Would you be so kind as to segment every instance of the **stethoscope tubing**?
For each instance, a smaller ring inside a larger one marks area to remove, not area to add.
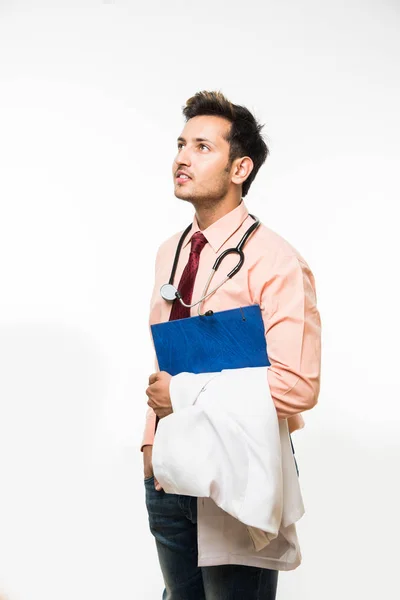
[[[250,213],[248,214],[256,221],[247,230],[235,248],[230,248],[221,253],[217,258],[212,268],[210,276],[207,282],[202,296],[198,302],[188,305],[182,299],[179,292],[176,287],[176,298],[186,307],[190,308],[202,303],[207,298],[210,296],[229,279],[233,277],[240,270],[244,263],[245,256],[244,255],[243,248],[250,235],[257,229],[260,224],[259,219]],[[235,267],[231,270],[221,283],[210,292],[206,293],[212,278],[223,260],[227,255],[232,253],[235,253],[239,255],[239,261]],[[174,260],[169,281],[167,285],[173,286],[177,266],[182,246],[185,238],[192,227],[191,223],[185,230],[181,236],[176,249]],[[163,287],[168,287],[163,285],[161,289],[161,294],[164,298],[162,291]],[[199,307],[199,315],[200,313],[200,305]]]
[[[172,269],[169,281],[168,283],[172,286],[174,281],[177,265],[178,263],[181,250],[184,240],[192,227],[191,223],[185,230],[182,235],[178,243],[176,250]]]

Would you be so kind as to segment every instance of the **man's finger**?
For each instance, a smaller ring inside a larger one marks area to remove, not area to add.
[[[158,373],[154,373],[150,375],[149,380],[149,385],[150,385],[156,382],[158,378]]]

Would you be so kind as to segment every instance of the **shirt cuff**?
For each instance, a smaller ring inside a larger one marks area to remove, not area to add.
[[[141,449],[142,453],[144,445],[153,445],[154,441],[155,433],[155,429],[156,415],[154,411],[149,406],[146,415],[146,420],[145,427],[142,440]]]

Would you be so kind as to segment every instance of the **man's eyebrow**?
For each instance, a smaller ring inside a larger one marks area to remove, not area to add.
[[[195,140],[193,141],[198,142],[207,142],[213,144],[211,145],[216,145],[212,141],[206,138],[200,137],[198,137],[193,139]],[[180,142],[178,141],[186,142],[186,139],[183,137],[178,137],[177,141]]]

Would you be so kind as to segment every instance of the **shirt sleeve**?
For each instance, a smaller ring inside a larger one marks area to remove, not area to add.
[[[314,407],[318,399],[320,384],[321,342],[321,324],[316,302],[316,291],[314,277],[306,262],[297,255],[291,255],[280,258],[268,280],[261,286],[259,298],[265,327],[268,356],[271,364],[268,370],[268,382],[279,420],[286,418],[290,421],[297,422],[297,426],[289,427],[290,431],[304,425],[300,413]],[[259,273],[257,279],[261,281]]]
[[[160,321],[159,309],[155,300],[157,294],[159,294],[159,287],[156,283],[157,275],[157,271],[159,267],[162,248],[162,244],[158,249],[155,261],[155,280],[151,297],[149,319],[149,330],[151,341],[152,341],[150,326],[152,324]],[[142,438],[141,449],[142,452],[145,445],[153,445],[155,434],[156,414],[152,408],[148,406],[145,417],[145,424]],[[154,366],[155,372],[159,371],[159,367],[156,355],[154,354]]]

